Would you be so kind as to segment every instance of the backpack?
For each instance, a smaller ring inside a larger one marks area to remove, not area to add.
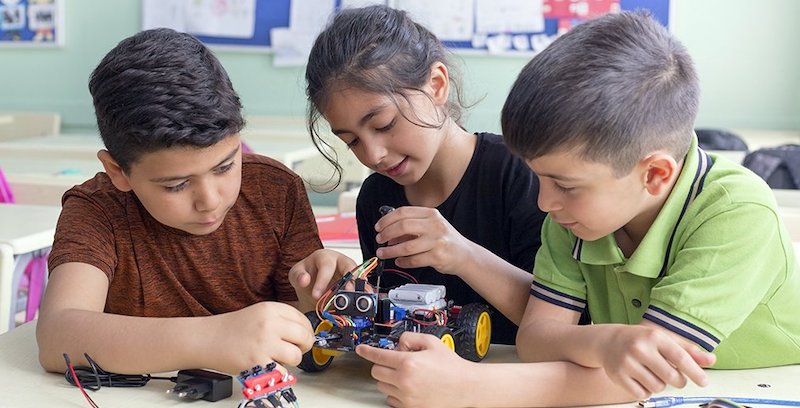
[[[776,189],[800,189],[800,145],[794,144],[788,144],[780,146],[760,149],[746,155],[742,164],[749,169],[764,179],[771,188]]]
[[[749,150],[745,141],[739,136],[729,131],[718,129],[694,129],[698,139],[698,146],[704,150],[745,151],[745,152]]]

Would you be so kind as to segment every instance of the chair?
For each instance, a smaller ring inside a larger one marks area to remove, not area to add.
[[[19,288],[12,288],[12,290],[27,290],[27,299],[25,307],[25,323],[34,319],[40,303],[46,281],[47,269],[47,260],[48,252],[35,255],[28,264],[22,277]],[[13,203],[14,199],[13,194],[9,186],[1,169],[0,170],[0,203]],[[12,305],[12,308],[17,308],[17,305]],[[8,322],[0,322],[0,324],[5,324]],[[12,320],[14,314],[12,312]]]
[[[42,136],[57,134],[60,132],[61,120],[60,114],[52,112],[0,112],[0,116],[3,120],[0,124],[0,141],[31,137]]]

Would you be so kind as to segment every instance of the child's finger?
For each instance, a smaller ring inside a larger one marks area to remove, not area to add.
[[[683,373],[677,368],[678,362],[682,359],[690,359],[689,355],[684,353],[682,349],[675,347],[671,347],[671,355],[658,355],[659,359],[653,363],[648,367],[654,376],[661,383],[660,388],[654,388],[654,385],[644,384],[651,392],[658,392],[663,388],[666,383],[677,388],[683,388],[686,384],[687,380]]]
[[[319,265],[317,271],[312,290],[312,295],[316,300],[322,295],[331,283],[331,280],[335,272],[333,265]]]
[[[432,348],[441,343],[441,340],[432,335],[423,333],[404,332],[399,339],[397,350],[400,351],[420,351]]]
[[[384,366],[378,364],[374,364],[371,370],[371,377],[380,383],[391,384],[397,379],[397,372],[395,369]]]
[[[296,366],[301,362],[303,351],[294,344],[286,342],[279,342],[271,347],[271,355],[272,359],[281,364]]]
[[[691,343],[690,347],[685,348],[695,362],[697,364],[701,367],[707,368],[713,366],[716,361],[716,356],[712,353],[707,352],[701,349],[695,345]]]
[[[662,373],[667,372],[666,376],[670,377],[669,370],[675,371],[671,366],[668,370],[660,366],[654,369],[650,367],[640,366],[640,368],[635,375],[635,380],[641,388],[645,390],[648,394],[661,392],[665,388],[667,381],[662,375]],[[664,360],[659,365],[669,366]]]
[[[701,354],[708,354],[699,350],[696,345],[687,342],[680,347],[665,353],[665,358],[681,373],[687,377],[693,382],[699,386],[705,386],[708,382],[706,373],[703,369],[696,361],[695,357],[702,359],[708,359]]]
[[[375,347],[363,345],[356,346],[356,353],[363,358],[375,364],[391,368],[396,368],[401,364],[403,357],[403,353],[398,352],[398,351],[383,349]]]
[[[292,268],[289,273],[288,278],[291,285],[295,288],[301,289],[307,287],[311,282],[311,276],[305,269],[299,268]]]

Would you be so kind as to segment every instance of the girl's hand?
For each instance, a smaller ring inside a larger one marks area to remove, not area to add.
[[[382,217],[375,226],[377,232],[376,241],[380,244],[388,243],[388,245],[377,249],[376,256],[381,259],[394,259],[397,266],[403,268],[432,267],[441,273],[458,275],[461,266],[472,253],[471,248],[474,244],[464,237],[435,209],[423,207],[401,207]]]

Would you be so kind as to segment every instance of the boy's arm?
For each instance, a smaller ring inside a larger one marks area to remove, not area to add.
[[[610,381],[602,369],[584,367],[568,362],[519,363],[503,364],[479,364],[462,359],[444,346],[440,340],[427,334],[403,333],[397,351],[385,350],[361,345],[357,349],[358,354],[375,363],[371,374],[378,382],[378,389],[387,396],[387,404],[394,407],[528,407],[545,406],[549,407],[620,403],[635,400],[634,396]]]
[[[103,312],[109,284],[106,275],[95,267],[81,263],[64,263],[52,271],[42,304],[36,331],[40,363],[47,371],[62,372],[66,369],[62,353],[67,353],[75,364],[87,364],[82,354],[87,353],[106,371],[122,373],[148,373],[170,371],[186,368],[208,368],[231,373],[274,360],[285,364],[296,365],[300,360],[303,352],[309,349],[314,339],[308,320],[294,308],[277,302],[262,302],[235,312],[205,317],[155,318],[123,316]]]
[[[702,387],[707,380],[702,368],[712,365],[714,361],[713,355],[700,350],[696,345],[654,324],[645,321],[640,325],[600,324],[584,326],[576,326],[579,313],[550,303],[532,296],[530,300],[517,337],[517,347],[520,358],[524,361],[568,361],[588,368],[602,368],[609,379],[639,398],[644,398],[651,393],[661,391],[667,384],[680,388],[686,385],[686,377]]]

